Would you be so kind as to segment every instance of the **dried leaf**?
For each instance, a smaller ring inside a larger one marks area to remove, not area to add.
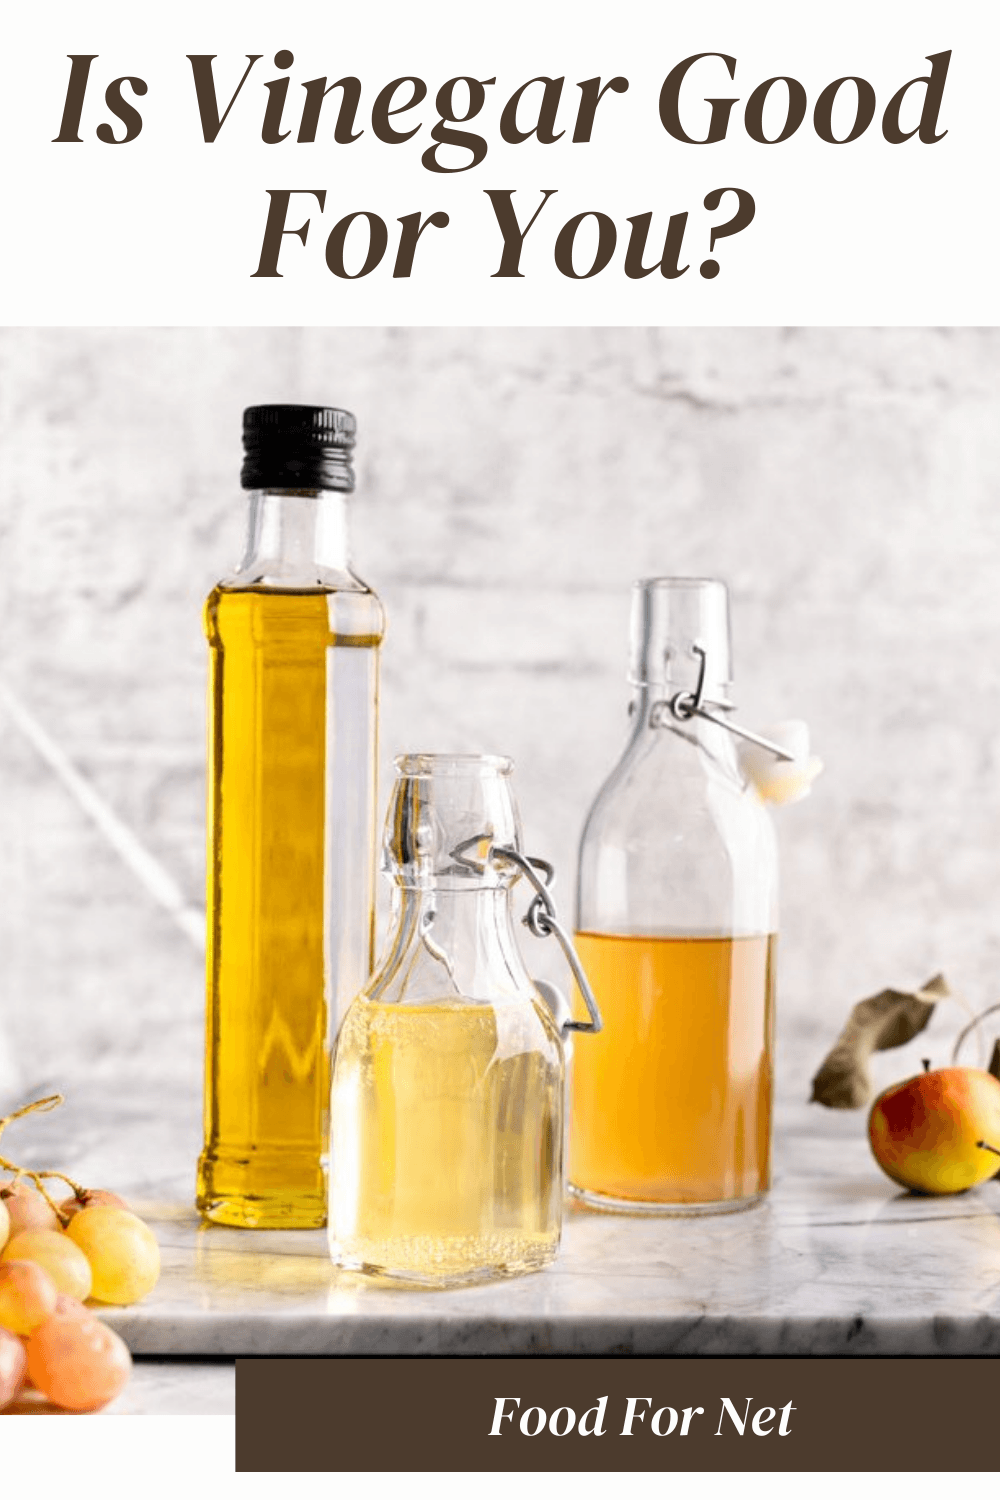
[[[840,1036],[812,1081],[812,1100],[831,1108],[858,1109],[870,1100],[873,1088],[868,1061],[873,1052],[895,1048],[910,1041],[926,1027],[938,1000],[949,997],[951,992],[943,976],[938,974],[916,992],[885,990],[856,1004]]]

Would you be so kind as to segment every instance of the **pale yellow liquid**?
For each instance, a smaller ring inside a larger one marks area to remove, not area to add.
[[[752,1199],[769,1185],[775,937],[699,938],[610,935],[578,932],[576,946],[602,1011],[602,1033],[584,1038],[574,1047],[569,1158],[570,1183],[593,1199],[638,1206],[731,1204]]]
[[[208,936],[205,1145],[199,1164],[197,1205],[216,1222],[248,1227],[321,1227],[326,1217],[325,1158],[329,1081],[328,1003],[324,943],[327,842],[326,778],[334,725],[330,706],[332,662],[344,647],[373,647],[371,638],[339,639],[332,631],[334,593],[215,589],[207,601],[205,621],[211,656]],[[360,702],[337,709],[373,715],[374,703]]]
[[[525,1000],[491,1005],[448,1001],[386,1005],[360,998],[350,1008],[337,1041],[333,1081],[330,1215],[330,1248],[335,1264],[406,1281],[444,1285],[530,1271],[549,1263],[557,1251],[561,1227],[563,1066],[557,1034],[547,1011]]]

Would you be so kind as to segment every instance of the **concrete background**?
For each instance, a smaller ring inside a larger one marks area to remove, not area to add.
[[[203,884],[204,676],[200,600],[241,549],[240,416],[244,404],[281,400],[345,404],[360,420],[353,530],[358,569],[382,594],[390,619],[382,679],[384,764],[404,749],[494,750],[514,755],[528,847],[557,861],[568,916],[579,826],[624,737],[629,582],[644,573],[714,574],[731,584],[737,697],[745,723],[804,716],[828,768],[808,802],[779,812],[783,891],[780,992],[783,1091],[798,1098],[853,1001],[886,985],[918,985],[940,968],[977,1009],[1000,998],[1000,330],[446,330],[5,330],[0,336],[0,678],[197,906]],[[137,1123],[158,1111],[184,1114],[198,1150],[203,1010],[202,956],[149,897],[6,711],[0,726],[0,1024],[7,1038],[3,1098],[55,1085],[87,1101],[110,1089],[132,1101]],[[928,1046],[942,1064],[962,1013],[946,1006]],[[878,1059],[885,1082],[906,1071],[901,1055]],[[535,971],[552,971],[528,937]]]

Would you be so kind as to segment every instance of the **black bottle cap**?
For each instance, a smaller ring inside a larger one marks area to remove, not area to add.
[[[319,489],[351,492],[354,488],[354,475],[351,463],[356,427],[354,414],[338,408],[292,405],[268,405],[246,408],[243,414],[244,461],[241,473],[242,489]]]

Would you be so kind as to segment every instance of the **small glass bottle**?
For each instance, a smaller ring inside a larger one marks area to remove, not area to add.
[[[630,733],[622,758],[599,793],[585,825],[580,853],[576,944],[604,1018],[604,1030],[575,1052],[572,1076],[569,1171],[572,1192],[591,1206],[621,1211],[686,1214],[737,1209],[755,1203],[769,1186],[773,1004],[777,915],[777,858],[771,819],[757,792],[740,771],[733,733],[690,709],[695,702],[724,722],[731,678],[728,603],[725,585],[715,580],[655,578],[634,585],[632,622]]]
[[[551,1262],[558,1248],[562,1218],[564,1061],[559,1029],[525,970],[511,927],[510,890],[519,869],[499,851],[521,848],[520,825],[510,786],[511,762],[498,757],[409,755],[396,760],[398,775],[387,819],[383,867],[396,881],[394,927],[378,970],[349,1009],[338,1037],[333,1069],[329,1233],[332,1258],[337,1265],[412,1284],[453,1285],[535,1270]]]
[[[207,1011],[204,1150],[199,1161],[197,1207],[214,1222],[253,1228],[321,1227],[326,1215],[325,1167],[331,1040],[338,1016],[372,970],[378,663],[384,616],[378,598],[352,571],[348,553],[346,497],[353,488],[354,417],[334,408],[265,405],[245,411],[242,487],[250,492],[248,540],[243,561],[210,595],[204,613],[211,660],[209,774]]]

